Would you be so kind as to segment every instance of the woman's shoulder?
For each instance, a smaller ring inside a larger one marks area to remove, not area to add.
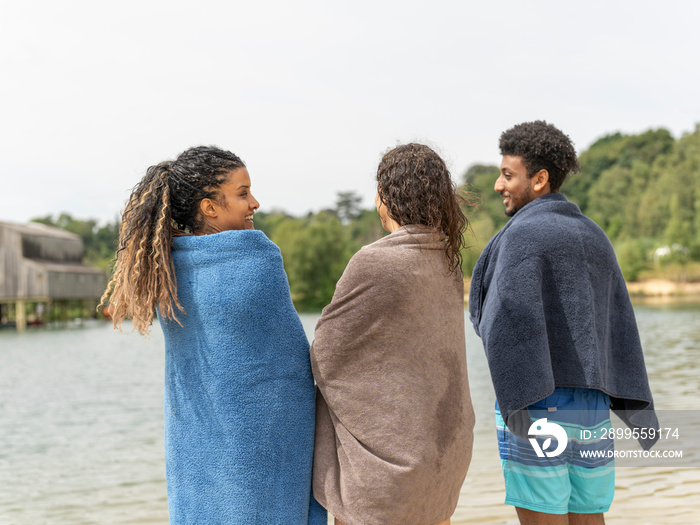
[[[352,256],[348,265],[353,264],[360,264],[365,265],[381,259],[381,258],[386,257],[388,251],[390,251],[393,245],[390,238],[392,236],[388,235],[381,238],[369,244],[363,246]]]
[[[282,268],[282,258],[280,250],[263,232],[255,230],[232,230],[209,235],[180,237],[174,239],[172,255],[175,266],[181,270],[214,265],[232,266],[247,268],[249,272],[261,271],[265,269]]]
[[[229,230],[213,234],[194,236],[194,235],[175,237],[173,240],[173,249],[180,251],[223,251],[239,249],[244,249],[249,250],[254,249],[278,251],[280,250],[261,230]]]
[[[346,268],[346,273],[355,274],[359,280],[369,275],[380,273],[387,275],[394,274],[404,266],[410,265],[409,258],[406,250],[408,246],[406,232],[401,229],[360,248],[351,258]]]

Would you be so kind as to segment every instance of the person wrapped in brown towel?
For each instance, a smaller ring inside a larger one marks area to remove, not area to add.
[[[464,293],[460,251],[465,245],[463,233],[468,224],[445,162],[429,146],[406,143],[386,153],[378,166],[376,206],[383,226],[390,234],[356,252],[338,283],[331,303],[324,309],[316,327],[311,353],[312,370],[318,386],[313,481],[314,496],[335,518],[338,525],[439,525],[450,523],[471,458],[474,416],[468,385],[464,320]]]

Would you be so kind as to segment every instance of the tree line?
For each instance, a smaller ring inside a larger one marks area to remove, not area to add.
[[[615,133],[602,137],[579,156],[582,171],[568,178],[560,190],[602,227],[613,243],[626,280],[636,280],[641,273],[670,263],[684,265],[700,259],[700,125],[677,140],[664,128],[633,135]],[[375,209],[361,209],[361,198],[352,192],[339,193],[334,207],[300,217],[292,216],[282,211],[256,212],[255,225],[280,247],[295,304],[299,310],[318,311],[330,301],[337,282],[351,256],[363,246],[385,235]],[[496,165],[477,165],[470,166],[459,180],[460,189],[466,197],[465,208],[471,225],[467,234],[469,247],[463,252],[463,272],[469,276],[485,244],[507,222],[501,197],[492,189],[500,169]],[[85,245],[85,262],[110,272],[118,238],[118,221],[101,226],[94,220],[80,220],[64,213],[56,217],[39,217],[36,221],[62,228],[80,235]]]

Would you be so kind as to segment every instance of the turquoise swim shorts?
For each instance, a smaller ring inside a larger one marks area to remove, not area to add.
[[[611,425],[609,417],[610,397],[598,390],[565,387],[555,389],[555,393],[527,408],[533,423],[529,430],[529,441],[513,435],[506,426],[496,403],[496,419],[499,449],[506,490],[506,504],[548,514],[580,513],[584,514],[603,513],[609,509],[614,495],[614,472],[613,441],[609,435]]]

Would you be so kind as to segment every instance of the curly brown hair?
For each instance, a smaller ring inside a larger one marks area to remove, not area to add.
[[[451,269],[461,269],[462,259],[461,250],[466,247],[464,232],[469,225],[468,221],[460,206],[465,199],[458,193],[445,163],[441,157],[429,147],[423,144],[409,143],[392,149],[385,154],[380,162],[377,173],[378,193],[382,203],[386,206],[388,216],[400,225],[418,224],[435,228],[445,235],[445,254]]]
[[[156,307],[162,317],[177,321],[176,310],[185,313],[177,298],[177,289],[171,250],[173,236],[199,234],[204,227],[198,205],[204,197],[220,201],[223,197],[217,189],[228,180],[231,171],[245,166],[241,159],[232,153],[218,148],[201,146],[186,150],[173,161],[165,161],[148,168],[145,176],[134,188],[123,213],[119,231],[119,243],[113,275],[101,299],[100,306],[108,302],[111,306],[111,315],[115,328],[119,327],[125,318],[132,318],[136,329],[143,334],[148,332]]]
[[[519,124],[501,134],[499,144],[501,155],[521,156],[528,178],[532,178],[536,173],[543,169],[548,170],[550,187],[552,192],[557,192],[569,173],[577,173],[580,169],[575,149],[571,139],[555,126],[544,121],[533,121]]]

